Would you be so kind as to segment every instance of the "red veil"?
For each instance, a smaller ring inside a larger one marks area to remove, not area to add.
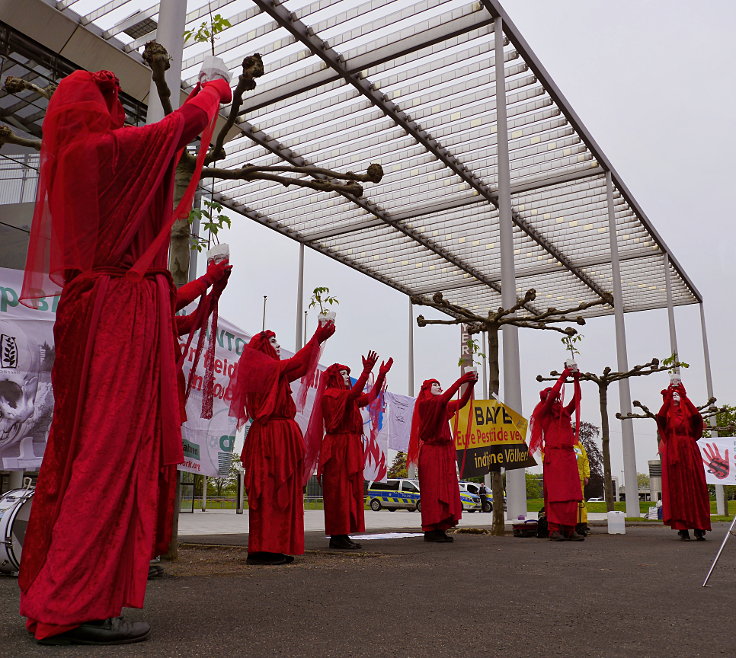
[[[433,383],[440,383],[435,379],[424,380],[415,402],[413,413],[409,445],[407,455],[407,466],[418,463],[420,438],[435,430],[441,423],[447,421],[445,405],[431,404],[438,396],[432,395],[431,388]]]
[[[128,271],[141,276],[168,242],[171,226],[176,219],[188,214],[199,176],[196,168],[189,187],[177,209],[161,223],[159,234],[137,262],[122,262],[139,230],[154,196],[166,178],[172,182],[176,161],[175,150],[183,130],[183,117],[177,112],[146,128],[123,127],[125,115],[119,96],[120,87],[117,77],[109,71],[96,72],[76,71],[62,80],[50,100],[43,125],[43,137],[40,160],[40,174],[21,299],[24,304],[33,307],[33,299],[59,294],[67,279],[77,273],[122,263]],[[219,104],[219,92],[206,86],[193,92],[202,94],[199,104],[211,120],[204,132],[198,160],[200,169],[211,136]],[[172,206],[173,185],[165,188],[167,209]]]
[[[567,374],[563,374],[558,380],[554,387],[548,387],[539,392],[540,401],[535,407],[530,419],[529,430],[530,437],[528,451],[530,455],[539,450],[544,450],[544,424],[543,419],[547,416],[553,416],[557,414],[558,422],[563,423],[562,411],[564,404],[564,390],[563,385]],[[575,429],[571,445],[575,445],[579,440],[580,416],[580,398],[575,397]],[[549,400],[549,396],[554,396],[554,400]]]
[[[324,437],[325,426],[322,402],[325,393],[332,389],[339,391],[351,389],[349,385],[345,384],[340,371],[345,370],[350,374],[350,367],[336,363],[328,367],[320,376],[315,399],[305,436],[304,484],[309,480],[319,459],[321,444]],[[343,417],[347,397],[343,396],[339,401],[339,409],[335,415],[339,418]]]

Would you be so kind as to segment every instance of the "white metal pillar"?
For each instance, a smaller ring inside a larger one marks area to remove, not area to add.
[[[183,34],[185,30],[186,20],[187,2],[180,0],[160,0],[159,9],[158,25],[156,33],[156,41],[165,47],[170,57],[170,67],[164,75],[168,86],[171,91],[171,104],[174,109],[178,108],[180,103],[181,73],[183,50]],[[156,88],[155,84],[152,80],[148,98],[147,123],[154,123],[164,118],[164,112]]]
[[[612,275],[616,340],[617,366],[619,371],[623,372],[628,370],[628,363],[619,256],[617,239],[612,177],[610,170],[606,174],[606,179]],[[633,427],[632,419],[621,420],[622,428],[622,439],[624,470],[624,483],[626,495],[626,516],[631,517],[640,517],[638,498],[638,484]],[[621,379],[619,383],[619,398],[621,414],[626,415],[630,414],[632,410],[630,388],[628,379]]]
[[[667,301],[669,333],[670,337],[671,354],[678,360],[678,351],[673,299],[672,291],[669,255],[666,251],[664,255],[665,281]],[[677,367],[674,371],[679,372],[681,368]]]
[[[714,396],[712,374],[707,335],[703,302],[700,303],[701,330],[703,350],[707,395],[709,399]],[[715,485],[715,491],[717,515],[726,515],[726,507],[725,494],[723,485]],[[709,419],[709,424],[716,425],[716,418]],[[718,436],[717,431],[712,431],[713,436]]]
[[[483,395],[486,400],[490,398],[489,391],[488,368],[488,346],[487,331],[482,331],[482,345],[483,355],[482,359],[483,369],[483,378],[482,382],[483,388]]]
[[[503,21],[498,16],[494,22],[495,64],[495,80],[497,123],[498,193],[499,224],[500,228],[502,304],[506,309],[511,307],[517,302],[515,275],[512,213],[510,191],[510,171],[505,81]],[[503,401],[518,413],[522,413],[522,406],[518,328],[510,325],[506,325],[502,327],[503,345]],[[527,512],[526,495],[525,469],[506,470],[507,518],[514,519]]]
[[[299,259],[298,270],[297,293],[296,316],[295,343],[295,352],[303,347],[303,323],[304,279],[304,243],[299,243]]]
[[[409,303],[408,308],[409,313],[408,316],[408,377],[407,386],[408,388],[407,395],[411,396],[415,396],[414,369],[414,314],[412,300],[408,298]]]

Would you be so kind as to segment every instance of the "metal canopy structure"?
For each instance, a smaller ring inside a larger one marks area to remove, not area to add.
[[[188,1],[187,29],[209,20],[208,11],[219,13],[233,24],[220,37],[215,46],[235,74],[244,55],[261,52],[266,71],[255,92],[247,96],[239,122],[240,135],[226,144],[227,160],[216,163],[219,168],[288,163],[358,171],[377,161],[386,171],[381,184],[367,186],[363,197],[288,188],[273,182],[218,181],[213,190],[223,204],[409,295],[442,292],[447,300],[481,312],[501,305],[501,266],[499,230],[496,112],[496,78],[503,73],[506,93],[516,289],[537,289],[536,307],[578,305],[613,289],[606,173],[610,171],[624,312],[668,307],[668,285],[673,305],[700,303],[701,296],[497,0],[370,0],[358,3],[341,0],[211,0]],[[151,0],[33,0],[74,26],[74,34],[56,51],[74,61],[72,39],[85,35],[121,52],[144,73],[138,50],[156,35],[158,3]],[[192,85],[208,44],[192,44],[184,48],[183,89]],[[611,306],[596,306],[581,314],[587,317],[614,313]],[[144,102],[147,86],[138,84],[132,97]],[[496,39],[502,39],[503,62],[496,61]],[[493,31],[496,17],[503,18],[503,35]],[[8,106],[7,98],[0,98],[0,112]]]

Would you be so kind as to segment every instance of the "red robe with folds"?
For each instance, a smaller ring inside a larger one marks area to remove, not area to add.
[[[556,399],[564,380],[562,376],[551,392],[535,411],[535,421],[541,423],[544,438],[543,453],[543,484],[545,507],[548,523],[565,527],[570,531],[577,523],[578,504],[582,499],[582,492],[574,448],[576,441],[572,425],[572,416],[579,398],[579,381],[575,381],[575,395],[568,405],[564,406]]]
[[[271,412],[254,420],[249,428],[241,458],[245,471],[245,485],[248,498],[249,514],[248,553],[263,552],[290,554],[304,554],[304,523],[302,478],[305,449],[302,433],[295,420],[296,410],[289,383],[300,378],[309,370],[310,364],[318,359],[319,343],[316,335],[290,359],[275,361],[274,365],[278,370],[274,391],[263,391],[263,399],[276,394]],[[256,400],[253,407],[261,406]]]
[[[684,389],[679,390],[681,400],[679,405],[675,405],[672,399],[673,389],[667,389],[664,393],[665,399],[664,404],[656,416],[660,434],[659,450],[662,464],[662,501],[663,523],[677,530],[697,529],[702,530],[711,530],[710,503],[702,460],[697,441],[702,437],[703,427],[702,417],[685,395]]]
[[[182,459],[174,321],[175,290],[167,270],[166,243],[140,279],[124,275],[155,239],[171,212],[174,153],[200,132],[209,119],[203,110],[186,106],[155,125],[113,130],[86,144],[108,168],[99,173],[113,192],[119,164],[137,159],[163,169],[154,188],[145,191],[149,200],[133,228],[119,213],[107,212],[117,201],[104,195],[98,199],[100,223],[94,268],[80,272],[64,283],[54,329],[56,358],[52,373],[55,402],[54,415],[34,498],[20,569],[21,612],[38,639],[61,633],[84,622],[119,616],[123,607],[143,607],[150,558],[165,549],[170,537],[176,466]],[[130,149],[145,147],[146,156]]]
[[[422,431],[419,437],[418,474],[420,486],[422,530],[426,532],[436,530],[445,530],[456,525],[462,517],[462,507],[457,474],[455,445],[450,428],[449,421],[468,401],[472,393],[472,387],[468,386],[461,400],[450,400],[459,388],[453,385],[441,395],[429,395],[425,398],[417,400],[419,420]],[[423,421],[422,417],[435,420],[431,422]]]
[[[363,424],[360,408],[369,405],[377,396],[381,386],[379,381],[368,394],[362,394],[369,373],[363,373],[352,388],[328,388],[324,391],[321,403],[325,429],[325,435],[321,445],[318,475],[321,479],[324,499],[325,531],[327,535],[346,535],[365,531],[364,516],[364,450],[362,438]]]

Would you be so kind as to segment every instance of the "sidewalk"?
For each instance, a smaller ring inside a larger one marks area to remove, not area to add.
[[[291,657],[355,656],[369,658],[435,656],[659,656],[734,655],[731,632],[736,574],[736,541],[727,547],[709,588],[700,587],[728,525],[721,522],[706,542],[679,542],[674,532],[654,525],[627,528],[627,535],[609,535],[598,529],[582,543],[459,534],[453,544],[428,544],[418,537],[373,540],[359,552],[328,551],[322,533],[307,533],[307,553],[285,567],[253,567],[246,565],[243,545],[226,548],[182,547],[179,562],[165,565],[167,576],[149,583],[145,610],[126,611],[128,618],[149,620],[153,628],[149,641],[140,644],[105,648],[53,648],[37,646],[28,636],[18,615],[17,579],[0,577],[0,654],[10,656],[143,656],[196,658],[200,656]],[[239,541],[238,535],[219,535],[218,542]]]

